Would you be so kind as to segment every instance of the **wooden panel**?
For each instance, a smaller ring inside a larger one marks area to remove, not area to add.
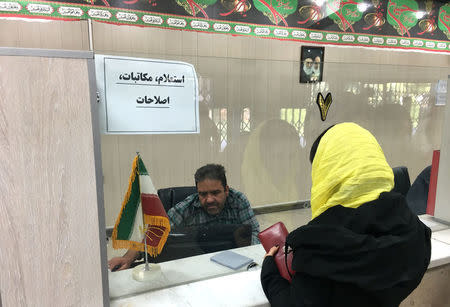
[[[2,56],[0,60],[0,158],[0,262],[2,266],[0,277],[2,303],[6,306],[103,306],[96,188],[87,60]]]

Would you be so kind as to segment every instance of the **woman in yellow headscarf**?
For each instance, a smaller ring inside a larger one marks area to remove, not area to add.
[[[393,174],[378,143],[371,133],[354,123],[343,123],[331,127],[322,133],[311,148],[312,176],[311,201],[312,221],[290,233],[286,240],[286,249],[289,245],[293,251],[292,269],[296,272],[291,283],[281,277],[272,257],[278,251],[278,247],[273,247],[265,257],[261,274],[262,287],[272,306],[397,306],[420,283],[429,263],[431,251],[430,243],[431,231],[409,209],[403,196],[392,191],[394,184]]]

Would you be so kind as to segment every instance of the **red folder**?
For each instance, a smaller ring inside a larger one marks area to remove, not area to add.
[[[293,253],[289,252],[287,255],[287,264],[286,266],[285,251],[285,243],[288,232],[285,226],[282,222],[279,222],[264,230],[257,235],[266,252],[270,251],[270,248],[278,244],[280,248],[274,257],[275,262],[282,277],[291,282],[291,278],[295,273],[291,266],[292,262]]]

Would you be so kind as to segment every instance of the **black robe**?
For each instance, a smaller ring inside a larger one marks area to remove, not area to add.
[[[403,196],[395,192],[381,193],[378,199],[362,205],[355,209],[336,206],[328,209],[306,225],[299,228],[289,234],[286,241],[293,249],[294,254],[292,265],[296,273],[293,277],[291,284],[280,276],[272,256],[265,258],[261,273],[261,280],[264,291],[272,306],[365,306],[397,306],[418,286],[429,264],[431,253],[431,230],[420,221],[409,209]]]
[[[408,205],[412,212],[418,215],[425,214],[427,206],[429,186],[431,174],[431,166],[428,166],[420,173],[414,182],[409,189],[407,193],[406,198]]]

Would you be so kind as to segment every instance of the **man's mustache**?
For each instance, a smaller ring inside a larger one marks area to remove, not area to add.
[[[218,207],[219,205],[219,203],[218,202],[214,202],[212,203],[206,203],[206,207],[214,207],[212,206]]]

